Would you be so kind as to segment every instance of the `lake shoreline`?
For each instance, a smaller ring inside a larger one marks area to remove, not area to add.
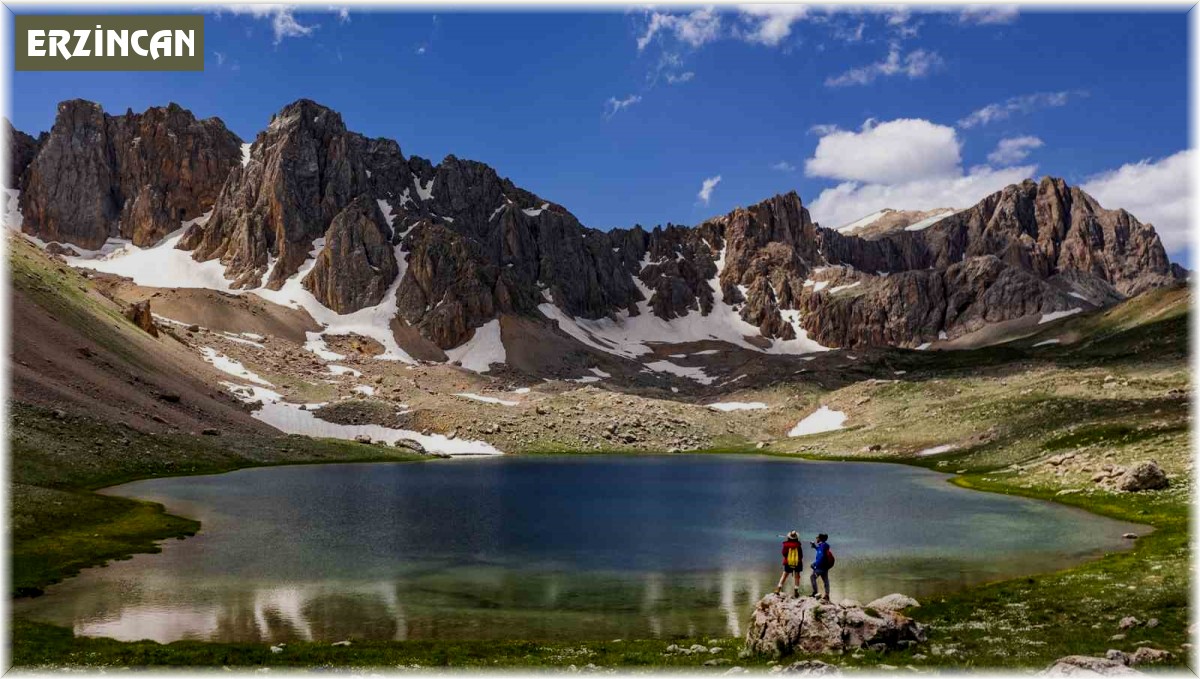
[[[14,635],[14,661],[23,656],[17,651],[23,638],[33,643],[34,638],[57,638],[52,646],[61,650],[70,647],[102,644],[110,649],[101,655],[115,654],[111,657],[120,657],[126,653],[136,653],[141,658],[147,650],[143,646],[149,643],[167,650],[182,643],[190,647],[189,654],[196,652],[195,644],[211,647],[207,650],[215,653],[219,651],[228,652],[234,647],[242,647],[246,644],[225,644],[214,642],[177,642],[160,646],[151,642],[123,642],[72,636],[69,642],[53,631],[63,628],[20,620]],[[378,642],[359,644],[357,652],[351,647],[334,649],[339,659],[329,658],[330,663],[360,665],[367,661],[367,656],[378,656],[382,651],[384,656],[403,656],[407,654],[413,657],[427,659],[434,650],[428,646],[441,644],[458,648],[473,648],[469,642],[404,641],[378,646]],[[1111,507],[1088,502],[1086,498],[1066,497],[1074,501],[1063,502],[1061,497],[1048,496],[1017,487],[1000,484],[984,484],[970,475],[950,474],[947,481],[968,489],[1021,496],[1067,506],[1115,519],[1129,521],[1129,512],[1113,512]],[[689,454],[712,454],[757,455],[814,461],[881,462],[921,467],[930,466],[901,459],[865,459],[859,458],[833,459],[829,457],[800,455],[745,448],[708,451],[695,451]],[[933,612],[946,610],[945,601],[963,600],[968,601],[976,598],[982,593],[1003,585],[1003,582],[975,585],[942,599],[928,610]],[[216,472],[222,474],[243,469],[299,464],[306,465],[321,463],[350,464],[368,462],[421,461],[388,459],[374,460],[363,457],[349,460],[327,460],[245,465]],[[635,646],[660,644],[665,645],[666,641],[647,639],[619,644],[604,652],[606,658],[611,653],[632,660],[633,656],[641,657],[642,650],[632,651],[629,643]],[[1110,558],[1111,555],[1090,559],[1084,563],[1063,571],[1033,575],[1019,580],[1035,581],[1094,566]],[[1119,550],[1118,554],[1128,554],[1145,551],[1156,546],[1159,540],[1151,540],[1149,535],[1145,535],[1128,549]],[[492,656],[497,662],[513,648],[519,648],[523,642],[502,643],[494,652],[483,653],[485,657]],[[570,644],[563,642],[529,642],[545,648],[568,648],[595,644],[591,642],[577,642]],[[248,664],[289,664],[298,660],[294,658],[287,662],[280,662],[268,655],[256,661],[248,660]],[[538,659],[525,654],[521,658],[521,663],[509,658],[510,666],[525,666]],[[100,490],[142,479],[160,478],[166,475],[147,475],[140,479],[132,478],[95,490]],[[312,651],[324,654],[327,644],[311,643]],[[177,530],[158,539],[159,541],[184,535],[188,532]],[[875,658],[875,662],[896,662],[895,657]],[[180,473],[171,476],[194,476],[213,472]],[[167,651],[162,659],[165,664],[171,664],[178,661],[168,661],[167,657],[172,657],[172,652]],[[171,517],[161,505],[156,505],[164,518]],[[650,664],[674,665],[659,658]],[[663,454],[631,453],[640,456],[668,456]],[[548,453],[518,454],[513,456],[542,456]],[[418,646],[426,650],[413,656],[408,651],[415,651]],[[737,640],[723,639],[723,644],[738,644]],[[924,609],[918,609],[917,618],[925,618]],[[746,659],[737,659],[738,664],[747,665]],[[1147,523],[1143,525],[1155,528],[1155,523]],[[478,648],[468,655],[482,652]],[[40,653],[25,656],[31,659]],[[647,660],[643,659],[635,664],[643,664]],[[582,454],[590,456],[595,454],[587,452]],[[413,647],[405,651],[405,645]],[[27,647],[30,652],[36,649]],[[537,660],[534,665],[543,663]],[[42,646],[40,642],[33,646]],[[155,661],[150,664],[160,664]]]

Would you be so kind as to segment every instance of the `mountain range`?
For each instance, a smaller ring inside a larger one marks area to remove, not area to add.
[[[663,346],[694,344],[770,354],[806,354],[830,348],[975,346],[999,336],[1182,282],[1187,272],[1170,262],[1155,229],[1118,207],[1105,208],[1082,190],[1052,176],[1008,186],[966,209],[919,212],[885,211],[836,230],[815,223],[797,193],[780,194],[691,226],[598,230],[584,226],[568,208],[518,186],[484,163],[448,156],[439,163],[404,154],[396,141],[350,132],[339,113],[305,98],[287,105],[247,144],[216,118],[200,120],[176,104],[113,116],[91,101],[61,102],[53,128],[36,138],[9,127],[8,187],[15,190],[21,231],[77,265],[128,276],[141,285],[153,269],[158,287],[207,287],[238,296],[251,290],[263,300],[306,312],[305,345],[319,355],[328,337],[355,334],[379,343],[384,358],[456,362],[482,372],[523,355],[554,345],[579,358],[555,360],[584,367],[594,355],[638,362]]]

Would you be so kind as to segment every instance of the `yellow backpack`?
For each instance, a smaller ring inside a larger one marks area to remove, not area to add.
[[[793,567],[800,566],[800,551],[798,547],[792,547],[788,549],[787,558],[787,565]]]

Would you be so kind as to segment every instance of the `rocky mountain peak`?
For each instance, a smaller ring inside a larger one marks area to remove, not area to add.
[[[24,230],[44,240],[75,244],[88,249],[99,248],[109,237],[124,237],[139,245],[152,245],[186,221],[199,216],[211,206],[227,175],[240,156],[240,141],[217,117],[201,121],[177,104],[151,108],[140,114],[109,115],[95,102],[77,99],[59,103],[56,119],[21,178],[22,193],[20,199]]]

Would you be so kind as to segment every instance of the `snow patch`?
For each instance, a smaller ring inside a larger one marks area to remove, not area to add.
[[[527,208],[522,210],[523,213],[528,216],[535,217],[539,215],[546,209],[549,207],[549,203],[544,203],[538,208]]]
[[[847,418],[844,412],[833,410],[823,404],[820,408],[803,419],[789,431],[788,436],[795,437],[832,431],[842,428]]]
[[[1084,310],[1078,307],[1062,311],[1057,311],[1043,314],[1038,322],[1039,325],[1054,321],[1058,319],[1068,317]]]
[[[959,210],[948,210],[931,216],[905,227],[905,231],[921,231],[926,229],[940,221],[957,213]]]
[[[219,370],[236,377],[264,386],[273,386],[272,384],[246,368],[243,364],[220,353],[209,347],[201,347],[200,352],[204,359]]]
[[[767,404],[760,402],[717,402],[706,405],[708,408],[719,411],[726,412],[746,410],[756,410],[767,409]]]
[[[351,440],[360,435],[367,435],[374,441],[393,443],[402,439],[414,440],[430,451],[455,456],[498,455],[502,452],[486,442],[459,438],[451,439],[439,434],[426,435],[412,430],[394,429],[378,425],[346,425],[329,422],[317,418],[308,408],[324,404],[295,404],[285,402],[278,393],[266,389],[223,383],[235,396],[247,403],[262,402],[263,406],[251,414],[254,418],[289,434],[297,434],[315,437]]]
[[[1039,347],[1051,345],[1056,345],[1061,343],[1061,340],[1058,338],[1054,338],[1046,340],[1034,344],[1033,347]]]
[[[835,230],[841,233],[849,234],[872,224],[892,210],[884,209],[869,215],[849,224],[839,227]]]
[[[242,167],[246,167],[249,163],[251,159],[251,153],[252,143],[243,143],[241,147],[242,156],[241,159],[241,163]]]
[[[958,445],[952,444],[945,444],[924,449],[918,452],[916,456],[931,456],[951,451],[956,449]]]
[[[352,391],[363,394],[369,396],[374,396],[376,392],[375,388],[373,386],[365,385],[357,385],[352,388]]]
[[[706,374],[702,368],[682,366],[675,364],[665,360],[662,360],[644,364],[645,367],[654,372],[664,372],[691,379],[705,385],[711,384],[716,378]]]
[[[487,373],[492,363],[506,363],[506,352],[502,342],[499,319],[494,319],[475,329],[474,335],[466,342],[458,347],[445,351],[450,362],[458,361],[466,369],[480,373]]]
[[[519,405],[519,401],[511,401],[498,398],[471,393],[457,393],[453,395],[460,397],[480,402],[505,406],[514,406]]]
[[[361,377],[362,373],[355,369],[348,367],[339,365],[330,364],[327,367],[330,372],[335,375],[350,375],[354,377]]]
[[[423,188],[419,180],[414,174],[413,180],[417,195],[423,201],[427,201],[433,198],[432,190],[436,177],[430,179],[428,183]]]

